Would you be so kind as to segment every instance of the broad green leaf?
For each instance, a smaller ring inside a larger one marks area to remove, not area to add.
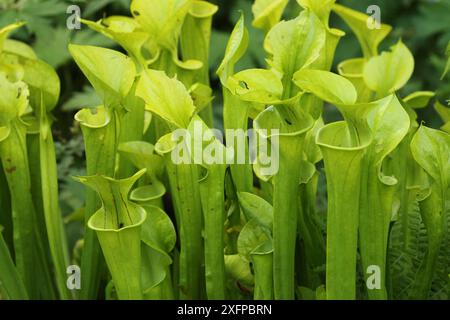
[[[219,77],[221,81],[222,85],[226,85],[228,78],[234,74],[234,69],[237,62],[245,53],[247,49],[249,40],[248,32],[245,26],[244,19],[244,15],[241,15],[240,19],[236,24],[232,32],[228,41],[224,57],[221,63],[216,72]]]
[[[312,93],[323,100],[335,104],[354,104],[357,100],[357,93],[355,88],[351,82],[345,78],[336,74],[327,71],[303,69],[295,73],[293,81],[301,89],[306,92]]]
[[[36,108],[40,102],[40,96],[42,91],[44,102],[44,106],[47,112],[51,111],[58,103],[60,92],[60,81],[57,73],[51,66],[40,60],[24,58],[20,58],[20,62],[24,70],[24,74],[23,81],[29,85],[30,95],[30,102],[32,102],[34,107]]]
[[[320,53],[325,44],[325,28],[317,17],[312,13],[308,11],[303,11],[298,18],[288,21],[283,21],[274,26],[267,35],[264,44],[265,49],[271,56],[269,61],[270,65],[285,76],[290,81],[295,72],[310,65],[319,58]]]
[[[238,250],[239,254],[243,256],[247,261],[251,261],[251,253],[259,247],[270,239],[270,231],[261,226],[256,219],[252,219],[244,226],[239,235],[238,242]]]
[[[181,33],[180,45],[183,59],[188,59],[192,61],[197,61],[202,63],[202,67],[194,73],[191,82],[199,88],[198,86],[203,86],[204,88],[198,91],[204,91],[205,98],[212,97],[212,91],[208,94],[210,80],[209,67],[213,16],[218,12],[218,6],[205,1],[194,1],[184,22]],[[213,119],[211,101],[197,101],[195,104],[198,110],[203,111],[201,115],[206,121],[208,125],[212,125]],[[203,97],[198,100],[206,100]],[[185,82],[186,86],[189,83]]]
[[[196,109],[196,113],[200,112],[201,111],[210,105],[210,103],[214,100],[213,91],[210,86],[199,83],[195,83],[189,90],[189,92],[191,96],[194,103]]]
[[[450,135],[444,132],[421,126],[414,136],[411,142],[411,148],[412,154],[417,163],[424,169],[432,181],[425,195],[418,199],[420,202],[420,212],[427,231],[427,240],[428,244],[424,258],[417,272],[416,279],[410,292],[410,298],[417,299],[425,299],[429,297],[433,284],[434,279],[441,281],[442,277],[439,273],[439,258],[443,259],[444,281],[443,288],[447,288],[445,282],[447,277],[449,261],[446,251],[442,251],[448,231],[448,220],[450,189]]]
[[[197,18],[205,18],[212,17],[219,10],[218,6],[215,5],[207,1],[198,0],[194,0],[189,10],[189,14]]]
[[[421,126],[411,142],[411,148],[414,158],[425,171],[432,177],[434,182],[439,186],[440,190],[446,191],[450,184],[450,135],[447,133]]]
[[[436,94],[435,92],[429,91],[419,91],[411,94],[404,98],[403,99],[403,103],[404,101],[407,105],[407,106],[413,109],[419,109],[427,107],[431,100]]]
[[[147,70],[142,75],[138,83],[136,91],[136,95],[144,100],[146,104],[146,108],[170,123],[170,124],[180,128],[187,128],[195,111],[194,104],[190,95],[182,83],[175,78],[169,78],[163,71]]]
[[[159,251],[163,253],[168,254],[172,251],[176,243],[176,237],[175,228],[172,222],[167,214],[161,209],[157,207],[153,206],[143,206],[147,213],[147,217],[146,221],[142,224],[142,240],[146,245]]]
[[[254,220],[260,225],[268,229],[268,230],[272,230],[273,222],[273,207],[268,202],[261,198],[256,195],[250,193],[244,192],[240,192],[238,195],[239,199],[239,203],[247,220]]]
[[[36,60],[38,58],[37,57],[33,49],[28,45],[22,42],[10,39],[6,39],[4,43],[3,51],[27,58]]]
[[[325,44],[321,53],[319,57],[315,62],[311,64],[310,69],[330,70],[333,64],[336,50],[341,38],[345,36],[345,32],[341,30],[333,28],[326,28]]]
[[[238,96],[245,101],[263,103],[268,105],[270,104],[279,103],[283,94],[283,86],[280,77],[274,72],[270,70],[258,69],[249,69],[237,73],[228,79],[227,86],[231,93]]]
[[[326,275],[327,299],[356,299],[356,272],[357,258],[358,226],[360,202],[359,196],[361,191],[361,171],[363,167],[363,160],[365,153],[371,142],[370,134],[362,135],[358,145],[353,145],[350,136],[349,125],[345,122],[334,122],[322,128],[317,135],[317,143],[321,148],[324,159],[327,178],[328,202],[327,225],[327,254]]]
[[[379,29],[375,28],[372,29],[368,28],[368,24],[374,22],[372,17],[354,10],[350,9],[335,3],[332,10],[342,18],[355,34],[361,46],[365,58],[368,59],[378,54],[378,46],[387,36],[391,32],[392,28],[391,26],[385,24],[381,24]]]
[[[279,22],[282,16],[283,12],[287,5],[289,1],[287,0],[256,0],[252,6],[252,10],[254,17],[252,24],[254,27],[262,29],[267,32],[275,25]]]
[[[133,57],[137,63],[145,64],[145,62],[141,52],[143,46],[149,37],[149,35],[142,30],[136,20],[128,17],[118,16],[111,16],[95,22],[86,20],[80,20],[85,24],[94,30],[101,33],[107,37],[115,41],[127,51],[129,55]]]
[[[136,74],[136,69],[132,60],[124,54],[113,50],[90,46],[70,45],[69,50],[75,61],[93,86],[100,97],[104,102],[106,107],[115,106],[121,103],[121,100],[125,98],[129,92],[133,84]]]
[[[177,50],[177,46],[178,40],[185,17],[192,5],[193,0],[168,0],[164,1],[156,0],[133,0],[131,3],[131,13],[136,20],[141,26],[150,36],[152,41],[154,41],[158,45],[172,52]]]
[[[381,98],[402,88],[412,76],[414,69],[414,57],[407,47],[400,40],[396,45],[392,47],[390,52],[383,52],[381,55],[371,58],[365,65],[363,73],[365,82],[369,88],[377,93],[379,98]]]

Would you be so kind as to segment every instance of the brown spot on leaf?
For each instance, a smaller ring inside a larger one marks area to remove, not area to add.
[[[10,174],[16,171],[17,167],[16,169],[16,166],[12,166],[14,167],[6,168],[5,167],[6,172]]]

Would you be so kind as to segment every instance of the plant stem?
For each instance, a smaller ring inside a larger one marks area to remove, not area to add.
[[[185,299],[199,299],[201,295],[201,291],[203,253],[202,236],[201,232],[202,228],[202,213],[198,181],[198,170],[196,165],[187,165],[183,164],[177,165],[172,162],[170,152],[165,157],[171,192],[178,220],[177,225],[179,232],[181,248],[180,251],[180,282],[181,296]]]
[[[118,132],[116,114],[112,112],[110,121],[106,127],[98,128],[91,128],[83,125],[82,128],[85,145],[86,155],[87,175],[94,175],[96,174],[114,177]],[[81,299],[95,299],[98,293],[101,277],[105,267],[104,261],[99,243],[95,232],[86,226],[85,229],[85,236],[81,267],[83,274],[81,278]],[[90,218],[101,206],[99,198],[95,191],[87,187],[86,195],[85,224]]]
[[[224,244],[224,227],[225,215],[224,192],[225,166],[216,165],[209,170],[206,178],[200,182],[201,199],[204,217],[205,264],[206,286],[207,298],[213,300],[221,300],[225,299],[225,279]]]

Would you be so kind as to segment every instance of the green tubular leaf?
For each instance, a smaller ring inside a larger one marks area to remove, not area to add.
[[[146,70],[142,75],[138,83],[136,91],[136,95],[143,99],[146,104],[146,108],[168,122],[172,125],[179,128],[187,128],[195,111],[195,107],[191,97],[182,83],[175,78],[171,79],[163,71]]]
[[[96,231],[105,259],[112,276],[119,299],[124,300],[131,300],[142,299],[141,272],[141,227],[146,218],[146,211],[141,207],[130,204],[128,213],[133,223],[121,228],[105,228],[104,220],[110,214],[102,208],[93,215],[88,223],[89,227]]]
[[[313,119],[294,106],[280,106],[279,108],[270,107],[264,110],[254,121],[254,127],[258,135],[263,138],[269,139],[271,144],[275,144],[275,148],[279,149],[279,159],[274,160],[278,163],[278,170],[273,178],[273,193],[274,221],[273,228],[274,254],[273,258],[274,268],[274,299],[293,299],[295,290],[294,279],[295,241],[297,234],[297,204],[290,200],[289,195],[298,194],[301,175],[297,161],[303,157],[303,144],[306,132],[312,128],[314,124]],[[279,130],[278,134],[273,129]]]
[[[325,125],[323,119],[319,118],[315,123],[313,128],[309,131],[307,133],[305,138],[304,147],[304,153],[308,162],[312,164],[315,164],[322,160],[322,155],[320,149],[317,145],[315,141],[318,131]]]
[[[58,201],[59,197],[58,192],[58,179],[56,161],[55,148],[51,131],[51,125],[44,104],[44,96],[42,93],[41,98],[41,107],[39,141],[39,147],[40,153],[39,158],[41,182],[43,207],[44,209],[46,228],[50,250],[55,267],[56,281],[59,292],[62,299],[68,299],[72,296],[68,291],[66,281],[67,276],[66,271],[69,264],[69,259],[67,241]]]
[[[119,52],[112,50],[98,47],[74,45],[69,45],[69,50],[73,58],[95,89],[96,92],[107,107],[116,106],[126,97],[132,87],[136,74],[136,69],[134,63],[130,58]]]
[[[321,53],[319,57],[315,62],[311,64],[311,69],[330,70],[333,64],[336,49],[342,37],[345,36],[345,32],[341,30],[333,28],[327,28],[326,31],[325,44]]]
[[[287,0],[278,0],[274,1],[270,0],[256,0],[252,6],[252,10],[254,17],[252,24],[255,28],[263,29],[267,33],[275,25],[279,22],[282,16],[283,12],[287,5],[289,1]]]
[[[391,52],[384,52],[378,56],[370,58],[365,65],[363,73],[364,79],[368,87],[372,90],[376,92],[378,97],[381,98],[402,88],[412,76],[414,69],[414,57],[407,47],[400,40],[396,45],[391,48]]]
[[[155,146],[155,150],[164,157],[177,222],[177,227],[179,232],[181,245],[179,279],[181,296],[187,299],[198,299],[200,296],[200,290],[202,274],[203,249],[201,232],[202,228],[202,211],[198,181],[199,174],[197,166],[193,164],[175,164],[172,159],[172,154],[177,146],[177,142],[172,133],[169,133],[159,139]],[[179,142],[184,144],[185,150],[188,149],[184,142]]]
[[[304,8],[304,9],[308,9],[315,13],[322,21],[325,25],[328,25],[328,21],[331,10],[336,0],[325,0],[321,1],[309,0],[297,0],[298,4]]]
[[[124,108],[119,113],[119,145],[131,141],[138,141],[143,139],[145,124],[145,105],[144,101],[135,95],[135,93],[137,86],[137,81],[135,81],[131,90],[123,102]],[[117,176],[119,178],[128,177],[134,173],[133,165],[127,158],[119,156],[119,160]]]
[[[225,55],[216,73],[219,77],[223,87],[223,95],[224,105],[223,109],[224,129],[230,129],[241,130],[245,131],[248,127],[248,122],[250,103],[244,101],[235,95],[227,88],[227,84],[230,77],[234,75],[235,71],[235,65],[244,54],[247,49],[249,41],[247,29],[245,27],[244,16],[242,13],[239,20],[236,24],[231,34],[227,44]],[[235,158],[230,168],[233,181],[238,191],[246,191],[251,192],[253,188],[253,180],[252,167],[247,164],[237,164],[237,148],[240,138],[235,136],[233,141],[227,141],[228,145],[235,145]],[[236,211],[234,214],[235,220],[239,220],[240,212]],[[246,159],[248,154],[248,142],[245,140]]]
[[[419,91],[411,94],[404,98],[403,99],[403,103],[404,101],[407,105],[407,106],[413,109],[420,109],[424,108],[428,106],[432,98],[435,97],[436,93],[435,92],[427,91]]]
[[[397,181],[395,177],[385,175],[382,169],[384,159],[395,150],[408,133],[410,126],[409,116],[395,95],[393,95],[373,103],[369,108],[366,117],[373,141],[365,158],[365,168],[362,179],[363,189],[361,194],[360,237],[360,247],[363,270],[366,272],[370,266],[378,266],[381,271],[381,288],[367,291],[370,299],[386,299],[387,295],[386,286],[386,262],[389,228],[395,208],[394,198]],[[370,273],[365,275],[366,279],[369,277]]]
[[[200,181],[200,193],[202,206],[204,215],[204,236],[205,258],[205,270],[206,290],[208,299],[218,300],[222,300],[226,298],[225,282],[226,278],[225,271],[224,253],[225,217],[225,197],[224,193],[225,175],[226,166],[220,165],[214,165],[209,169],[206,177]]]
[[[10,39],[6,39],[4,42],[3,49],[4,52],[9,53],[23,57],[29,59],[36,60],[38,59],[32,47],[22,42]]]
[[[75,114],[75,120],[79,122],[82,126],[91,129],[98,129],[106,127],[111,121],[111,117],[110,114],[104,106],[99,106],[92,108],[85,108],[81,110]]]
[[[450,184],[450,137],[447,133],[421,126],[414,137],[411,143],[411,148],[414,158],[419,164],[432,178],[434,183],[436,183],[441,192],[446,192]]]
[[[290,98],[296,94],[292,87],[292,78],[295,72],[301,69],[309,66],[318,59],[325,44],[326,32],[325,28],[315,14],[308,11],[303,11],[298,18],[288,21],[283,21],[274,26],[267,35],[264,44],[264,48],[271,56],[268,63],[275,69],[283,75],[283,85],[285,92],[284,98]]]
[[[265,226],[260,224],[260,219],[254,218],[248,221],[240,232],[237,243],[238,251],[239,255],[245,260],[253,263],[254,275],[254,299],[262,299],[266,300],[273,299],[273,247],[271,235],[271,230]],[[269,224],[272,225],[272,220]]]
[[[221,63],[216,72],[219,77],[221,82],[223,86],[226,86],[229,77],[234,74],[234,69],[235,65],[245,53],[248,47],[249,37],[247,29],[245,27],[244,16],[242,13],[239,20],[236,24],[230,36],[226,49],[224,57]]]
[[[202,111],[211,106],[211,102],[214,100],[213,91],[208,85],[206,85],[199,83],[195,83],[189,90],[189,92],[191,96],[195,106],[196,110],[196,112],[203,116]],[[204,121],[208,122],[208,118]]]
[[[130,7],[132,15],[140,25],[151,37],[151,41],[155,42],[157,45],[169,50],[171,52],[177,49],[178,40],[185,17],[192,5],[193,1],[191,0],[169,0],[165,1],[153,0],[133,0]]]
[[[204,222],[205,271],[206,287],[206,291],[208,299],[218,300],[225,299],[225,274],[224,249],[225,195],[224,193],[226,165],[226,148],[214,135],[214,134],[197,115],[192,120],[188,128],[188,132],[193,140],[188,143],[189,151],[192,161],[195,163],[199,162],[206,168],[206,172],[200,181],[200,193]],[[200,143],[197,139],[201,139]]]
[[[218,10],[219,7],[206,1],[194,1],[184,22],[181,33],[181,47],[182,55],[184,59],[196,60],[202,62],[203,65],[201,69],[196,72],[192,81],[194,83],[202,84],[209,89],[210,81],[208,64],[209,66],[209,60],[210,44],[212,29],[212,19]],[[201,115],[205,120],[208,125],[213,126],[213,115],[211,101],[209,101],[202,106],[199,106],[196,102],[196,107],[199,109],[203,109]],[[212,92],[208,95],[212,97]]]
[[[254,294],[253,296],[254,300],[273,300],[273,247],[271,239],[269,239],[254,250],[252,251],[251,256],[254,272]]]
[[[450,41],[448,45],[447,44],[446,54],[448,58],[448,61],[447,61],[445,69],[442,75],[441,79],[445,79],[444,78],[448,73],[450,70]]]
[[[82,109],[75,115],[75,119],[80,122],[83,135],[86,153],[86,164],[87,174],[92,176],[96,174],[110,176],[114,176],[116,159],[116,151],[118,140],[117,116],[115,112],[110,112],[105,107],[101,106],[93,109]],[[94,231],[89,228],[85,228],[85,235],[81,267],[85,270],[81,279],[81,283],[82,289],[80,297],[83,299],[93,299],[97,297],[101,274],[104,264],[103,258],[101,254],[101,249]],[[85,223],[87,223],[90,217],[100,208],[101,204],[99,199],[95,191],[88,189],[86,195]]]
[[[277,74],[271,70],[257,69],[248,69],[240,72],[228,78],[227,87],[233,95],[237,95],[241,99],[245,101],[263,103],[269,105],[269,104],[280,103],[283,93],[283,86],[281,80]]]
[[[159,199],[166,193],[166,189],[163,183],[158,180],[154,180],[148,185],[138,187],[131,192],[130,197],[131,200],[144,204],[149,203],[151,204],[153,200]]]
[[[143,69],[146,67],[145,59],[142,54],[141,51],[144,44],[149,38],[149,34],[140,29],[140,26],[137,21],[129,17],[121,16],[111,16],[95,22],[82,19],[81,22],[85,24],[94,31],[98,32],[115,41],[126,50],[129,55],[134,59],[136,65]]]
[[[254,280],[249,263],[245,260],[244,260],[242,256],[238,254],[231,255],[226,255],[225,260],[226,268],[228,276],[236,282],[241,286],[245,288],[250,288],[254,285]]]
[[[5,42],[7,39],[10,33],[17,29],[21,27],[26,23],[22,22],[16,22],[18,23],[11,24],[4,27],[0,29],[0,53],[4,50]]]
[[[371,142],[370,135],[364,135],[359,144],[355,146],[351,143],[349,128],[345,122],[335,122],[322,128],[317,135],[317,143],[321,148],[325,163],[325,168],[327,175],[328,204],[327,235],[326,293],[327,299],[356,299],[356,264],[358,233],[358,226],[360,202],[359,196],[361,188],[361,174],[363,158],[365,153]]]
[[[103,219],[89,220],[93,223],[89,225],[98,229],[106,229],[117,230],[129,226],[134,225],[136,221],[135,217],[129,215],[130,212],[134,210],[133,206],[127,200],[132,187],[136,182],[140,178],[144,175],[146,170],[142,169],[133,176],[127,179],[117,180],[104,176],[99,175],[75,178],[80,182],[84,184],[97,192],[102,202],[103,213],[102,214]],[[101,221],[104,225],[98,225]]]
[[[358,95],[358,102],[369,102],[372,98],[372,92],[367,86],[364,80],[363,73],[365,64],[365,60],[362,58],[355,59],[351,59],[344,61],[338,65],[338,70],[339,74],[347,79],[352,82],[357,91]]]
[[[300,88],[304,91],[312,93],[323,100],[335,104],[354,104],[357,100],[357,93],[355,88],[351,82],[343,77],[327,71],[303,69],[295,73],[293,81]]]
[[[332,10],[342,18],[355,34],[361,46],[365,59],[368,59],[378,54],[378,46],[392,30],[391,26],[385,24],[381,24],[379,29],[376,28],[372,29],[367,28],[371,18],[367,15],[334,3]]]
[[[129,142],[121,143],[118,148],[119,153],[130,160],[136,168],[141,169],[147,169],[146,174],[152,177],[162,177],[164,168],[164,165],[162,157],[156,153],[152,144],[142,141],[131,141]]]

